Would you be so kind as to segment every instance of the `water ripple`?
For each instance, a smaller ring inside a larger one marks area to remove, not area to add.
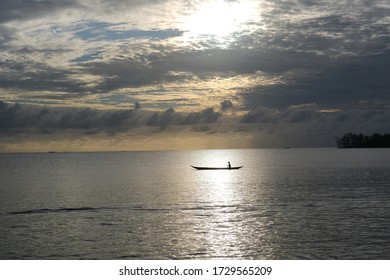
[[[37,214],[58,213],[68,212],[85,211],[92,211],[109,210],[113,210],[116,208],[107,208],[103,207],[99,208],[85,207],[78,207],[76,208],[46,208],[34,209],[19,211],[9,212],[5,213],[1,213],[1,215],[24,215]]]

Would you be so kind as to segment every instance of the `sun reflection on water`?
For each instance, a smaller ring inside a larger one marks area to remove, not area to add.
[[[198,201],[202,202],[203,207],[201,212],[197,219],[197,228],[202,235],[203,245],[209,256],[213,258],[226,258],[244,256],[246,252],[243,243],[247,240],[244,236],[246,233],[245,221],[241,210],[243,205],[245,205],[245,199],[242,194],[242,190],[243,170],[206,170],[202,171],[193,171],[197,178],[199,185],[197,196]],[[232,165],[235,166],[239,165],[239,158],[230,151],[214,151],[204,155],[201,161],[206,165],[216,167],[225,167],[228,161],[232,159]]]

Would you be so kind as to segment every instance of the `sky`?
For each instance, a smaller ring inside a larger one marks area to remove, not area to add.
[[[309,147],[335,146],[335,138],[348,132],[368,134],[390,132],[390,2],[386,0],[247,0],[199,0],[195,1],[163,0],[119,0],[103,1],[81,0],[1,0],[0,5],[0,152],[41,151],[77,151],[246,148]]]

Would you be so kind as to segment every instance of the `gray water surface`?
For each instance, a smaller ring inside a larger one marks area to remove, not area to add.
[[[323,148],[317,149],[202,150],[198,151],[27,154],[0,154],[0,259],[390,259],[390,149],[344,149]],[[245,165],[242,170],[199,171],[192,169],[189,165],[225,166],[229,160],[234,165]]]

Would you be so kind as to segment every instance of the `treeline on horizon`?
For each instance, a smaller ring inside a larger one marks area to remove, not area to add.
[[[355,134],[350,132],[345,134],[340,138],[336,137],[337,148],[390,148],[390,134],[387,133],[383,135],[376,133],[370,136],[361,134]]]

